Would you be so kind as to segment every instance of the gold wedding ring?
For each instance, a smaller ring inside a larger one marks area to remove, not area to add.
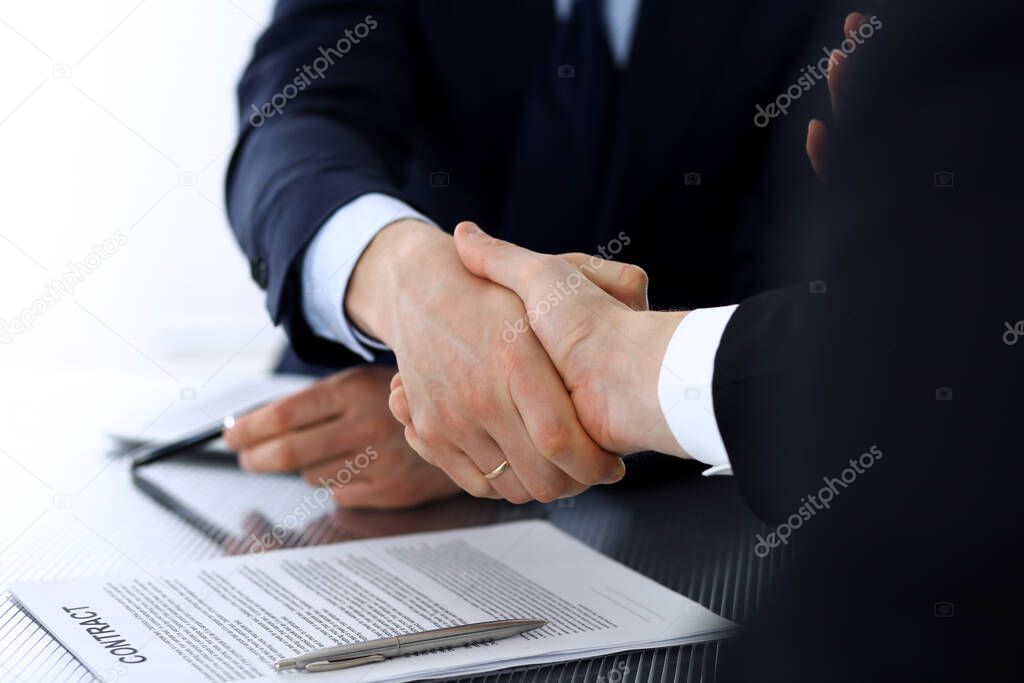
[[[490,472],[484,475],[486,480],[492,480],[496,478],[509,469],[510,466],[508,460],[504,460],[500,465]]]

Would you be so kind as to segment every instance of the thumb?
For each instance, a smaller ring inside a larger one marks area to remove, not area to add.
[[[563,279],[575,270],[570,264],[555,257],[536,253],[508,242],[490,237],[472,222],[463,222],[456,226],[454,233],[456,247],[463,264],[473,274],[514,291],[528,307],[537,298],[543,295],[543,285]]]
[[[455,241],[459,256],[469,271],[478,276],[510,289],[522,300],[526,313],[525,318],[557,367],[568,361],[573,339],[566,339],[565,330],[590,330],[595,312],[611,307],[622,308],[626,306],[604,292],[573,265],[559,257],[534,252],[510,243],[492,238],[471,223],[461,223],[455,229]]]

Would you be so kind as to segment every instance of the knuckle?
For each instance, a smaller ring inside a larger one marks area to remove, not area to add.
[[[421,450],[416,451],[419,457],[425,462],[440,469],[450,476],[451,475],[449,463],[442,452],[438,449],[437,450],[426,447],[421,444]]]
[[[431,465],[437,466],[436,460],[433,456],[429,449],[427,449],[417,433],[408,425],[404,431],[404,436],[406,444],[411,452]]]
[[[345,390],[349,383],[348,377],[342,375],[338,375],[319,382],[313,386],[304,398],[306,403],[312,411],[318,414],[325,414],[330,412],[338,405],[344,402]]]
[[[484,382],[474,381],[472,377],[470,380],[462,383],[458,388],[456,395],[454,397],[460,406],[460,410],[468,410],[474,413],[486,412],[491,406],[493,395],[493,391],[489,391]]]
[[[426,445],[436,444],[441,442],[444,431],[439,419],[434,416],[425,416],[421,419],[415,422],[415,430],[421,442]]]
[[[563,459],[569,452],[572,440],[568,428],[556,420],[546,420],[537,425],[536,432],[535,445],[542,456],[553,462],[557,462]]]

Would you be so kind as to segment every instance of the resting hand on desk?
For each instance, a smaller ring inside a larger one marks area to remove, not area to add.
[[[253,472],[299,472],[310,485],[326,487],[340,506],[358,508],[394,508],[409,507],[455,494],[460,490],[444,472],[423,461],[406,443],[401,425],[392,417],[387,408],[388,384],[394,369],[382,366],[358,366],[330,376],[297,393],[242,416],[224,435],[228,445],[238,452],[241,466]]]
[[[513,291],[529,313],[529,325],[563,379],[583,427],[602,448],[620,454],[649,450],[684,456],[664,419],[657,395],[658,379],[665,348],[686,312],[660,313],[633,309],[613,298],[590,280],[633,282],[646,289],[646,275],[639,267],[598,260],[572,265],[559,257],[535,253],[488,236],[471,223],[462,223],[456,228],[455,239],[460,259],[473,274]],[[419,438],[407,404],[408,379],[403,375],[392,382],[391,406],[395,416],[407,426],[406,434],[417,451]],[[569,292],[553,298],[552,292]],[[511,345],[522,343],[518,338]]]

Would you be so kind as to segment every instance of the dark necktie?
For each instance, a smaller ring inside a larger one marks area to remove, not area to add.
[[[549,56],[542,61],[529,89],[520,128],[502,224],[502,235],[525,246],[547,252],[576,251],[592,252],[597,248],[599,209],[605,190],[605,163],[608,145],[608,127],[617,77],[603,25],[599,0],[577,0],[567,21],[557,22]]]

